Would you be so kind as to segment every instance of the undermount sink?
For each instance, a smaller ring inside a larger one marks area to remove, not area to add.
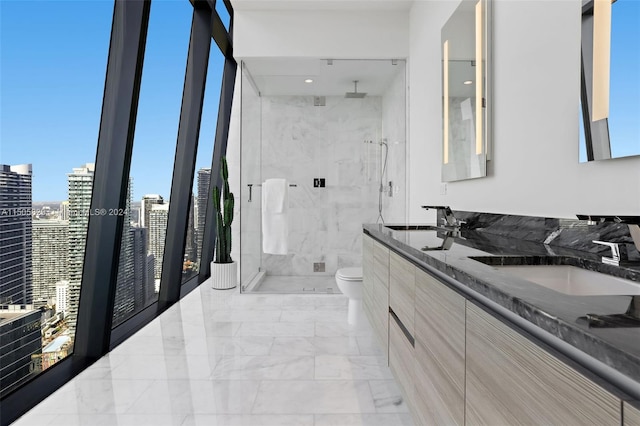
[[[478,258],[473,259],[488,264],[497,270],[506,274],[537,284],[555,291],[569,295],[587,296],[604,295],[640,295],[640,283],[571,265],[563,264],[493,264],[485,258]]]
[[[395,231],[444,231],[442,232],[450,231],[450,229],[433,225],[384,225],[385,227]]]

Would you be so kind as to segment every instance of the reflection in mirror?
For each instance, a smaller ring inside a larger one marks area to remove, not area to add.
[[[486,176],[486,166],[489,125],[489,115],[487,97],[489,80],[488,75],[490,31],[489,26],[490,0],[463,0],[442,29],[443,87],[443,150],[442,181],[446,182]]]
[[[640,155],[640,107],[637,102],[640,97],[640,52],[638,48],[640,41],[640,2],[636,0],[583,0],[582,17],[582,58],[581,101],[580,162],[629,156]]]

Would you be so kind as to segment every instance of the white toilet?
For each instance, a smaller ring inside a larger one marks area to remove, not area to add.
[[[363,271],[361,267],[349,267],[340,269],[337,271],[335,277],[337,285],[341,292],[349,298],[348,313],[348,323],[355,326],[359,321],[362,315],[363,279]]]

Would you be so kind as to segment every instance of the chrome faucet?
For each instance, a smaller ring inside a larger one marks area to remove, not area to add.
[[[431,209],[435,209],[439,211],[442,211],[447,225],[459,228],[462,222],[458,221],[455,217],[450,207],[448,206],[420,206],[426,210]]]
[[[611,258],[602,256],[602,263],[618,266],[621,259],[620,251],[618,243],[608,242],[593,240],[592,243],[599,244],[608,246],[611,248],[612,256]]]
[[[637,250],[640,252],[640,216],[609,216],[585,215],[577,214],[577,218],[580,220],[585,220],[588,225],[595,225],[604,222],[611,222],[625,224],[628,226],[629,232],[632,239]]]

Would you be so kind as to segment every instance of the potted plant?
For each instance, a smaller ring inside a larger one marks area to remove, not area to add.
[[[220,187],[214,185],[213,192],[213,201],[215,225],[217,230],[215,244],[214,259],[211,263],[211,271],[212,287],[215,289],[230,289],[236,287],[237,283],[237,266],[231,257],[232,236],[231,229],[231,225],[233,221],[234,209],[234,195],[229,191],[228,176],[228,169],[226,159],[224,156],[221,160],[222,194]]]

